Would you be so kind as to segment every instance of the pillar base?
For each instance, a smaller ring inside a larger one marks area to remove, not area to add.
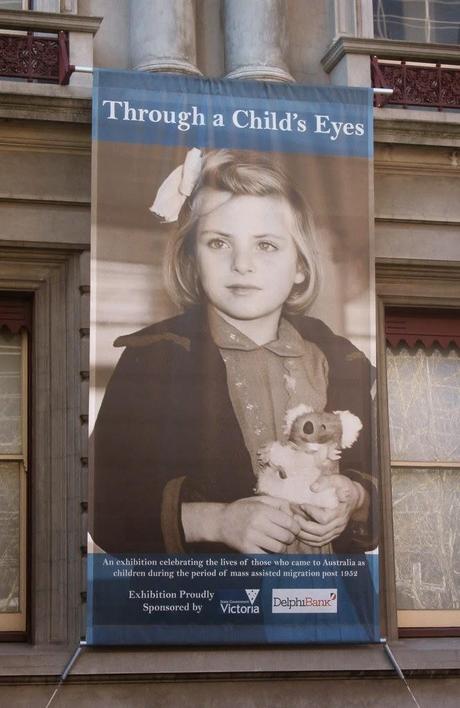
[[[294,79],[288,71],[282,68],[275,66],[253,65],[246,65],[233,70],[224,77],[230,79],[269,81],[281,83],[295,83]]]
[[[136,70],[151,72],[177,73],[198,76],[202,76],[202,74],[198,68],[186,60],[165,59],[163,60],[155,60],[144,62],[133,67]]]

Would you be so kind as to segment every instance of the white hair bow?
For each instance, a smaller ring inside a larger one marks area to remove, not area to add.
[[[192,148],[187,154],[183,164],[177,167],[164,181],[159,188],[152,206],[150,207],[150,211],[161,217],[164,221],[169,223],[177,220],[181,209],[186,199],[192,192],[196,184],[200,174],[203,160],[201,151],[197,148]]]

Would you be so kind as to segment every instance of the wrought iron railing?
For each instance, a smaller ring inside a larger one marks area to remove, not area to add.
[[[60,30],[55,37],[38,36],[29,30],[26,34],[0,34],[0,77],[19,79],[49,83],[68,84],[72,69],[69,65],[69,46],[68,33]]]
[[[414,62],[382,60],[375,56],[371,60],[372,83],[375,88],[392,88],[394,93],[390,96],[377,95],[375,99],[375,105],[381,107],[387,104],[405,107],[414,106],[425,108],[435,108],[440,111],[444,109],[460,109],[460,67]]]

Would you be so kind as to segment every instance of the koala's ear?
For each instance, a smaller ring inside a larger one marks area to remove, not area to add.
[[[287,436],[290,433],[294,422],[299,416],[312,412],[314,410],[312,408],[304,404],[300,404],[295,407],[288,410],[285,415],[283,431]]]
[[[349,411],[334,411],[334,414],[338,415],[341,421],[342,429],[342,433],[341,446],[343,449],[351,447],[358,437],[359,433],[363,426],[360,419]]]

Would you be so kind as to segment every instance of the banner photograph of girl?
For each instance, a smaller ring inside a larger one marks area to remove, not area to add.
[[[106,373],[92,435],[93,494],[91,535],[96,547],[108,553],[180,553],[306,554],[361,553],[376,547],[377,512],[375,469],[371,450],[374,371],[367,355],[342,332],[335,334],[326,315],[347,288],[358,293],[356,300],[363,303],[362,321],[371,322],[369,287],[369,242],[361,218],[359,234],[351,237],[352,247],[341,246],[342,261],[328,265],[326,249],[318,248],[317,216],[306,187],[314,178],[300,179],[297,156],[219,149],[150,147],[156,158],[154,174],[142,178],[142,196],[120,176],[120,201],[131,199],[130,218],[136,219],[140,209],[160,236],[163,284],[156,283],[156,292],[162,291],[160,305],[152,305],[152,325],[121,329],[115,339],[110,371]],[[119,197],[107,188],[99,210],[98,259],[136,250],[136,232],[112,244],[108,226]],[[107,149],[106,173],[123,167],[121,155],[111,156]],[[110,305],[116,310],[130,295],[130,289],[119,283],[119,301]],[[354,233],[353,214],[341,224],[347,234]],[[153,182],[152,206],[142,197]],[[128,146],[123,154],[133,155],[146,147]],[[332,187],[325,208],[336,209]],[[324,158],[332,180],[335,159]],[[295,180],[289,171],[290,161],[296,161]],[[101,324],[96,293],[96,327]],[[330,272],[340,273],[341,283],[331,279]],[[356,199],[368,200],[355,189]],[[126,170],[136,162],[129,156]],[[355,171],[368,169],[358,164]]]

